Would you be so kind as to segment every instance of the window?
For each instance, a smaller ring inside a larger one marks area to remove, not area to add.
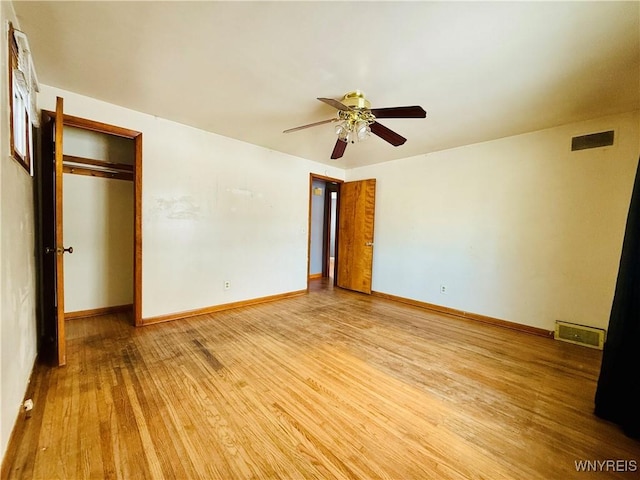
[[[23,33],[16,30],[9,23],[9,79],[10,119],[11,151],[12,156],[31,174],[32,170],[31,154],[32,148],[32,125],[37,126],[38,120],[35,105],[35,95],[38,90],[35,75],[26,37]]]

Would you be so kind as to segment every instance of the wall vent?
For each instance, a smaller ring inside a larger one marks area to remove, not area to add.
[[[609,146],[613,145],[614,141],[614,130],[610,130],[608,131],[578,136],[572,138],[571,151],[575,151]]]
[[[554,338],[559,340],[581,345],[602,350],[603,348],[606,336],[606,330],[562,321],[556,321],[556,325]]]

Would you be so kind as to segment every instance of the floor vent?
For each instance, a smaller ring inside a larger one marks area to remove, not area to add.
[[[573,151],[610,146],[614,144],[614,130],[602,132],[573,137],[571,147],[571,151]]]
[[[556,321],[555,335],[555,339],[602,350],[604,345],[606,334],[606,330],[560,321]]]

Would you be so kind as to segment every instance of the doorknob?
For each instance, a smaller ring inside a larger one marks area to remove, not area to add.
[[[71,254],[73,253],[73,247],[63,248],[59,247],[55,248],[50,247],[46,247],[45,250],[45,254],[54,253],[61,255],[67,252]]]
[[[367,242],[366,241],[365,246],[372,246],[375,244],[372,242]]]

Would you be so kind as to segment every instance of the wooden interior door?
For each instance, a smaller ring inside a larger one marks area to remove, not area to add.
[[[341,183],[339,195],[338,232],[338,246],[336,262],[336,283],[339,287],[364,293],[371,294],[373,250],[376,179],[368,179],[360,181]]]
[[[64,267],[63,254],[67,252],[72,253],[72,248],[65,249],[63,240],[63,121],[63,98],[57,97],[56,110],[54,117],[43,111],[42,134],[42,160],[38,177],[39,205],[40,245],[42,272],[41,283],[41,312],[42,318],[40,326],[41,350],[50,363],[61,366],[66,364],[66,343],[64,317]]]
[[[58,366],[66,365],[66,342],[64,316],[64,263],[63,254],[67,251],[72,254],[72,248],[65,249],[63,239],[63,123],[64,119],[63,110],[63,98],[57,97],[56,101],[55,124],[55,141],[54,145],[55,159],[55,233],[56,243],[55,247],[56,269],[56,314],[57,336],[57,354]]]

